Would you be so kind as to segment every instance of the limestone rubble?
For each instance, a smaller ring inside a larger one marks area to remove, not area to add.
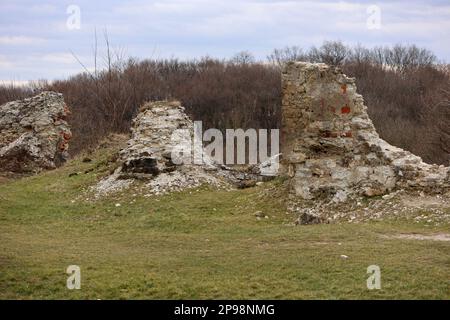
[[[283,156],[282,165],[285,174],[291,177],[292,194],[303,199],[331,198],[335,202],[344,202],[349,195],[375,196],[384,194],[396,189],[414,189],[440,193],[447,192],[450,188],[450,167],[426,164],[418,156],[389,144],[379,137],[367,113],[367,108],[364,104],[363,97],[357,93],[355,79],[347,77],[340,69],[322,64],[292,62],[287,64],[282,74],[282,89],[283,93],[282,108],[281,148]]]
[[[71,137],[71,131],[65,119],[69,112],[62,95],[54,92],[43,92],[31,98],[9,102],[0,106],[0,171],[18,173],[33,173],[38,172],[44,169],[52,169],[62,164],[68,158],[68,142]]]

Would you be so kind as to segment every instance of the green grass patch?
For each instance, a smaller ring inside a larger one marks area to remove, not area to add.
[[[132,196],[128,191],[93,202],[84,200],[88,187],[111,170],[110,151],[97,151],[91,163],[82,163],[81,157],[73,160],[62,168],[35,176],[0,184],[0,299],[7,299],[189,299],[236,299],[240,298],[259,299],[404,299],[408,298],[449,299],[450,259],[450,242],[389,239],[380,235],[404,233],[425,233],[449,232],[449,226],[430,227],[398,221],[378,222],[360,224],[333,224],[298,226],[292,224],[294,217],[285,214],[284,200],[277,195],[261,197],[261,192],[266,186],[234,191],[217,191],[207,187],[156,197]],[[81,266],[81,290],[66,289],[66,267],[73,264]],[[366,286],[367,267],[374,264],[381,267],[382,290],[368,290]],[[269,218],[257,220],[255,211],[263,211]],[[69,177],[74,171],[80,174]]]

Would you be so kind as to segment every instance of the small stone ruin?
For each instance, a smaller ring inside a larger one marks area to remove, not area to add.
[[[173,159],[172,155],[177,155],[176,148],[184,147],[190,148],[194,129],[193,123],[185,113],[184,109],[178,101],[156,101],[146,103],[141,107],[139,113],[133,121],[131,136],[125,148],[120,151],[119,158],[120,165],[112,175],[101,181],[95,188],[95,194],[99,196],[118,191],[131,186],[134,182],[139,181],[144,183],[142,190],[143,194],[155,195],[197,187],[204,184],[220,187],[227,185],[216,171],[220,169],[203,153],[203,162],[199,164],[190,163],[188,159]],[[190,156],[195,150],[191,150],[186,156]],[[197,152],[204,152],[201,147]]]
[[[265,176],[264,167],[267,163],[245,166],[238,168],[231,168],[215,161],[205,153],[202,144],[194,144],[194,125],[191,119],[186,115],[184,107],[177,101],[157,101],[145,103],[141,108],[132,125],[131,139],[127,142],[127,146],[119,152],[119,166],[112,175],[99,182],[94,191],[99,196],[118,191],[130,187],[137,179],[146,185],[142,190],[146,195],[158,194],[198,187],[205,184],[215,187],[224,188],[236,187],[243,188],[254,186],[258,181],[271,178]],[[200,156],[201,161],[195,162],[196,156]]]
[[[24,174],[38,172],[44,169],[53,169],[62,164],[68,158],[68,142],[72,135],[66,120],[69,110],[64,101],[62,94],[51,92],[43,92],[33,97],[6,103],[0,106],[0,171]]]
[[[337,202],[345,201],[348,195],[358,195],[371,196],[382,195],[396,189],[417,189],[430,192],[447,192],[450,187],[450,167],[426,164],[418,156],[389,144],[380,138],[367,114],[367,108],[364,104],[363,97],[357,93],[355,79],[347,77],[340,69],[319,63],[290,62],[286,65],[282,75],[282,112],[281,145],[283,173],[291,178],[292,194],[303,199],[311,199],[330,198]]]
[[[127,147],[120,151],[120,158],[122,162],[120,173],[121,178],[152,178],[162,173],[169,173],[179,169],[181,164],[192,169],[188,162],[193,162],[189,158],[176,160],[172,159],[175,148],[179,148],[183,145],[188,148],[192,148],[193,123],[185,113],[184,109],[178,101],[158,101],[156,102],[146,103],[140,108],[140,112],[133,121],[132,131],[132,135]],[[203,154],[203,168],[214,170],[213,161]],[[189,156],[193,152],[189,152]]]

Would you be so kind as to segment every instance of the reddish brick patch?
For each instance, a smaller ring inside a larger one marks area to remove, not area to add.
[[[63,152],[66,148],[67,144],[66,141],[62,140],[61,142],[60,140],[59,147],[60,151]]]
[[[64,132],[63,135],[64,140],[70,140],[71,138],[71,134],[68,132]]]
[[[341,113],[343,114],[347,114],[351,112],[350,106],[349,108],[346,104],[345,106],[341,108]]]
[[[328,131],[329,130],[322,132],[322,137],[327,138],[337,138],[338,136],[338,134],[336,132]]]
[[[344,132],[343,135],[345,137],[351,138],[352,136],[352,132],[350,131],[346,131],[348,132]]]

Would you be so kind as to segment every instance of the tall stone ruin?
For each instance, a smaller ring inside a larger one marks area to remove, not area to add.
[[[300,62],[291,62],[286,65],[282,75],[282,111],[281,150],[283,155],[282,166],[284,173],[291,177],[292,193],[301,198],[310,199],[329,197],[339,201],[345,201],[350,194],[370,196],[381,195],[396,189],[419,189],[431,192],[441,192],[448,191],[450,186],[450,171],[448,167],[426,164],[417,156],[387,143],[379,137],[367,113],[367,108],[364,104],[363,97],[357,93],[355,79],[347,77],[340,69],[322,64],[316,64]]]

